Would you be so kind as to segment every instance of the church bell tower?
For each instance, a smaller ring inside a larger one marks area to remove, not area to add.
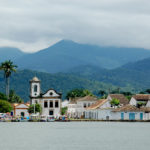
[[[41,91],[40,87],[41,81],[36,77],[35,77],[31,80],[30,81],[30,97],[32,98],[36,98],[36,97],[40,96]]]

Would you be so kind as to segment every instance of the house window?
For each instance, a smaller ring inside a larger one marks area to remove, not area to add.
[[[46,100],[44,103],[44,108],[47,108],[48,106],[48,104]]]
[[[90,105],[90,103],[88,103],[88,108]]]
[[[55,103],[55,107],[58,108],[59,106],[59,104],[57,100]]]
[[[37,85],[34,85],[34,92],[37,92]]]
[[[49,115],[54,115],[54,111],[52,110],[50,110],[49,113]]]
[[[50,101],[49,106],[51,108],[53,108],[53,101]]]
[[[84,103],[84,108],[86,108],[86,103]]]

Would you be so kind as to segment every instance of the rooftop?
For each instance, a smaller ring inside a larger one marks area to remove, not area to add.
[[[146,101],[150,100],[150,94],[137,94],[132,97],[134,98],[138,101]]]
[[[87,95],[89,96],[82,97],[75,100],[79,102],[80,101],[97,101],[98,100],[97,97],[91,96]]]
[[[31,82],[39,82],[40,81],[36,76],[32,78],[34,79],[31,80]]]
[[[138,108],[134,106],[130,105],[127,105],[113,110],[115,112],[150,112],[150,107],[144,107]]]
[[[98,108],[104,104],[109,100],[106,99],[103,99],[99,100],[95,103],[92,105],[86,108],[89,109],[93,109],[91,110],[96,109]]]
[[[121,102],[119,103],[125,105],[129,103],[129,100],[122,94],[109,94],[109,95],[112,99],[115,98],[119,100]]]

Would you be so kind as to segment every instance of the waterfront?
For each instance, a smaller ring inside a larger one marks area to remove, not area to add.
[[[0,129],[1,133],[0,136],[1,140],[0,145],[0,150],[58,150],[114,150],[139,150],[143,149],[144,150],[149,149],[150,145],[149,138],[150,140],[150,123],[133,123],[111,122],[64,122],[38,123],[32,123],[26,122],[28,123],[0,123]]]

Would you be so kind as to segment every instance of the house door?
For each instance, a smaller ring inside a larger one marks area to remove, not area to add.
[[[124,120],[124,113],[122,111],[121,116],[121,120]]]
[[[135,120],[135,113],[129,113],[129,120]]]
[[[140,113],[140,120],[143,120],[143,113]]]
[[[13,116],[13,112],[11,112],[11,116]]]
[[[24,117],[25,115],[25,113],[23,112],[21,112],[21,117]]]

